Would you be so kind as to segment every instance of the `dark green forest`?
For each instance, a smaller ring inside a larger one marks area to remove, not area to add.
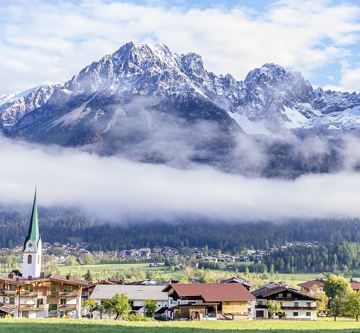
[[[261,261],[255,261],[249,269],[259,272],[266,271],[289,272],[311,272],[360,270],[360,219],[328,220],[317,220],[309,221],[294,220],[281,223],[268,222],[235,222],[209,221],[198,219],[180,219],[172,222],[156,221],[149,222],[135,221],[128,223],[113,221],[105,221],[84,215],[77,212],[58,209],[51,210],[40,210],[40,225],[43,242],[78,243],[85,243],[89,250],[117,250],[146,247],[167,246],[179,249],[196,247],[236,254],[242,253],[246,249],[268,250],[266,254]],[[12,247],[20,245],[25,236],[29,222],[26,214],[0,212],[0,247]],[[288,242],[306,242],[312,245],[304,244],[285,248],[280,247]],[[245,267],[240,265],[237,269],[242,271]]]
[[[135,221],[131,223],[103,221],[77,213],[59,210],[40,210],[40,229],[43,241],[52,243],[57,242],[77,242],[86,243],[91,250],[117,250],[133,248],[161,246],[168,246],[176,248],[185,247],[203,247],[207,245],[209,249],[219,249],[224,252],[239,253],[243,248],[268,250],[273,247],[278,247],[288,242],[316,242],[325,243],[360,242],[360,219],[303,221],[295,220],[282,223],[264,222],[239,222],[227,223],[220,221],[207,221],[199,219],[180,220],[173,222],[155,221],[149,222]],[[0,247],[12,247],[16,245],[20,245],[25,236],[28,226],[28,217],[19,213],[0,213]]]
[[[303,246],[299,246],[275,251],[265,256],[263,261],[269,270],[289,273],[300,272],[339,272],[337,271],[345,272],[352,270],[360,270],[360,244],[353,242],[341,242],[339,243],[331,243],[319,244],[313,247]]]

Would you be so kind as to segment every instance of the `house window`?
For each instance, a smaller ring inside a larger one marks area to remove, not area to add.
[[[258,305],[263,305],[263,301],[261,300],[259,300],[257,301]]]
[[[311,312],[306,312],[306,316],[309,317],[311,316]]]
[[[27,263],[30,264],[32,264],[32,255],[28,255],[27,259]]]
[[[39,299],[37,299],[37,306],[40,307],[38,306],[43,305],[43,299],[41,298]]]
[[[299,307],[299,302],[294,302],[294,307]]]
[[[278,296],[280,298],[284,297],[283,296],[283,293],[279,293]]]
[[[60,299],[60,303],[61,305],[65,305],[66,303],[66,299]]]
[[[10,284],[8,288],[8,289],[14,291],[12,290],[16,290],[16,285]]]
[[[298,317],[299,313],[297,312],[293,312],[293,317]]]
[[[290,298],[292,297],[292,294],[291,293],[287,293],[287,297]]]
[[[9,304],[15,304],[15,298],[14,297],[10,297],[9,300]]]
[[[306,303],[307,307],[311,307],[311,302],[308,302]]]
[[[64,285],[63,288],[64,293],[65,292],[69,292],[73,291],[73,286],[69,285]]]

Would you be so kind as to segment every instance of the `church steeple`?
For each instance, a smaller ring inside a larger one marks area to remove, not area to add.
[[[23,277],[29,278],[30,277],[35,278],[40,276],[41,268],[42,244],[39,230],[39,226],[37,206],[37,192],[35,188],[35,193],[32,208],[30,223],[27,236],[26,236],[23,249]]]
[[[33,202],[32,210],[29,228],[28,233],[25,239],[24,246],[23,250],[25,250],[27,242],[31,239],[33,246],[37,246],[40,239],[39,224],[38,220],[37,201],[37,191],[35,187],[35,192]]]

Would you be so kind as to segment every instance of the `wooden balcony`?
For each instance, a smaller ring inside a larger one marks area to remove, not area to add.
[[[28,297],[33,298],[31,297],[37,298],[39,294],[37,291],[33,291],[21,290],[20,293],[20,297]]]
[[[44,309],[44,305],[30,304],[20,304],[19,309],[21,311],[43,311]]]
[[[0,295],[3,296],[15,296],[16,294],[16,290],[0,289]]]
[[[66,298],[76,298],[77,296],[77,292],[75,291],[67,292],[61,291],[63,292],[59,292],[59,297]]]
[[[307,306],[282,306],[281,308],[284,310],[307,310],[311,311],[312,310],[316,310],[316,306],[309,306],[311,307]]]
[[[57,306],[57,309],[60,311],[75,311],[76,309],[76,304],[61,304]]]

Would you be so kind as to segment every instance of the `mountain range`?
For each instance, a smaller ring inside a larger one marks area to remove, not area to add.
[[[194,53],[178,54],[172,52],[163,44],[141,44],[129,42],[113,53],[87,66],[65,83],[50,84],[0,97],[0,129],[6,136],[44,144],[56,144],[66,147],[75,147],[108,155],[120,154],[129,158],[151,163],[171,163],[177,166],[197,162],[215,165],[227,171],[245,173],[253,172],[268,176],[295,176],[309,172],[328,172],[338,170],[344,162],[342,149],[346,135],[357,136],[360,128],[360,94],[326,90],[314,87],[298,72],[290,71],[276,64],[266,64],[249,72],[243,81],[236,80],[231,74],[217,75],[205,69],[201,56]],[[309,156],[303,150],[304,144],[310,139],[321,139],[327,147]]]

